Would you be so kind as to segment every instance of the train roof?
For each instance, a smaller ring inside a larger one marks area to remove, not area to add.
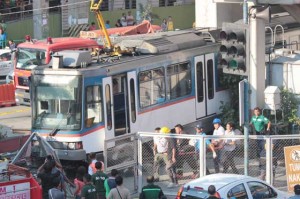
[[[18,47],[19,48],[32,48],[45,50],[58,49],[63,49],[68,47],[71,48],[76,48],[80,47],[85,48],[83,47],[99,46],[99,45],[95,40],[89,39],[80,38],[74,37],[64,37],[62,38],[51,38],[52,42],[50,45],[47,40],[48,39],[38,40],[31,40],[31,42],[24,42],[19,44]]]
[[[215,52],[220,44],[214,43],[214,38],[208,33],[190,30],[180,31],[164,32],[151,34],[127,36],[120,39],[115,43],[123,49],[130,49],[135,48],[134,56],[132,55],[117,56],[113,57],[105,56],[100,56],[98,60],[93,60],[90,64],[70,69],[69,67],[65,67],[53,70],[52,68],[40,68],[38,67],[34,69],[33,74],[58,74],[58,71],[66,71],[67,69],[69,75],[73,75],[85,72],[88,73],[90,68],[103,69],[94,74],[112,74],[117,71],[134,69],[134,68],[145,64],[146,59],[154,57],[156,59],[151,61],[158,63],[164,61],[167,59],[182,61],[186,58],[186,53],[200,53],[192,49],[199,48],[203,49],[203,53],[208,52]],[[64,50],[58,53],[60,54],[64,54]],[[67,54],[71,54],[69,50]],[[134,62],[129,64],[127,63],[135,61]],[[79,51],[72,51],[75,53]],[[67,56],[63,58],[66,60]],[[135,56],[137,54],[140,56]]]

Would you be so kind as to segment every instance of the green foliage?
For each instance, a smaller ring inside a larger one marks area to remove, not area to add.
[[[300,125],[300,119],[297,115],[298,107],[300,103],[299,99],[297,99],[294,93],[287,89],[281,88],[281,108],[283,112],[284,116],[284,121],[286,122],[295,124]]]
[[[223,124],[225,124],[228,122],[232,122],[236,124],[236,128],[238,126],[237,124],[239,120],[239,82],[245,78],[242,76],[237,75],[225,74],[223,73],[220,77],[220,83],[226,87],[229,91],[230,96],[229,97],[230,101],[226,103],[225,104],[222,100],[220,108],[221,112],[221,119]]]

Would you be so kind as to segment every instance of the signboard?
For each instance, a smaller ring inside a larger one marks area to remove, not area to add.
[[[23,183],[14,184],[8,185],[0,186],[0,199],[30,199],[30,182],[25,182]]]
[[[91,38],[91,39],[99,37],[96,35],[98,34],[92,31],[80,31],[80,38]]]
[[[294,188],[294,187],[296,184],[300,184],[300,145],[296,146],[294,146],[284,147],[285,162],[286,170],[287,181],[288,189],[289,192],[293,192]]]

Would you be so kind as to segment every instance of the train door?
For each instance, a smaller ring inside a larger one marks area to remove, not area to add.
[[[110,139],[114,137],[115,130],[114,116],[113,97],[113,88],[112,77],[105,77],[107,78],[103,78],[103,87],[104,99],[103,97],[104,109],[105,127],[105,139]]]
[[[127,109],[129,113],[128,116],[130,117],[128,118],[129,124],[129,128],[132,129],[135,123],[137,118],[136,109],[136,92],[137,94],[136,85],[136,71],[131,71],[133,72],[128,72],[127,75],[128,93],[128,109]]]
[[[210,110],[207,105],[208,105],[209,101],[213,99],[215,90],[214,89],[214,54],[212,53],[210,54],[198,56],[194,58],[195,70],[195,85],[196,117],[197,119],[200,118],[213,114]]]

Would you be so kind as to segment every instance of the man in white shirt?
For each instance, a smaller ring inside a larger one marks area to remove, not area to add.
[[[154,145],[153,149],[154,157],[154,163],[153,168],[154,176],[154,180],[157,181],[159,180],[159,173],[158,173],[161,163],[161,161],[164,161],[166,165],[168,160],[167,156],[168,142],[166,138],[164,137],[155,136],[154,139]],[[161,128],[157,127],[155,130],[156,133],[160,133]]]
[[[213,159],[214,163],[215,171],[217,173],[219,173],[220,169],[219,170],[219,166],[221,159],[221,150],[223,146],[223,142],[222,139],[218,138],[214,139],[213,138],[211,142],[214,146],[214,148],[216,152],[217,156],[217,157]],[[221,125],[221,120],[219,118],[215,118],[213,121],[214,128],[213,135],[219,136],[223,136],[225,134],[225,130],[224,129]]]

